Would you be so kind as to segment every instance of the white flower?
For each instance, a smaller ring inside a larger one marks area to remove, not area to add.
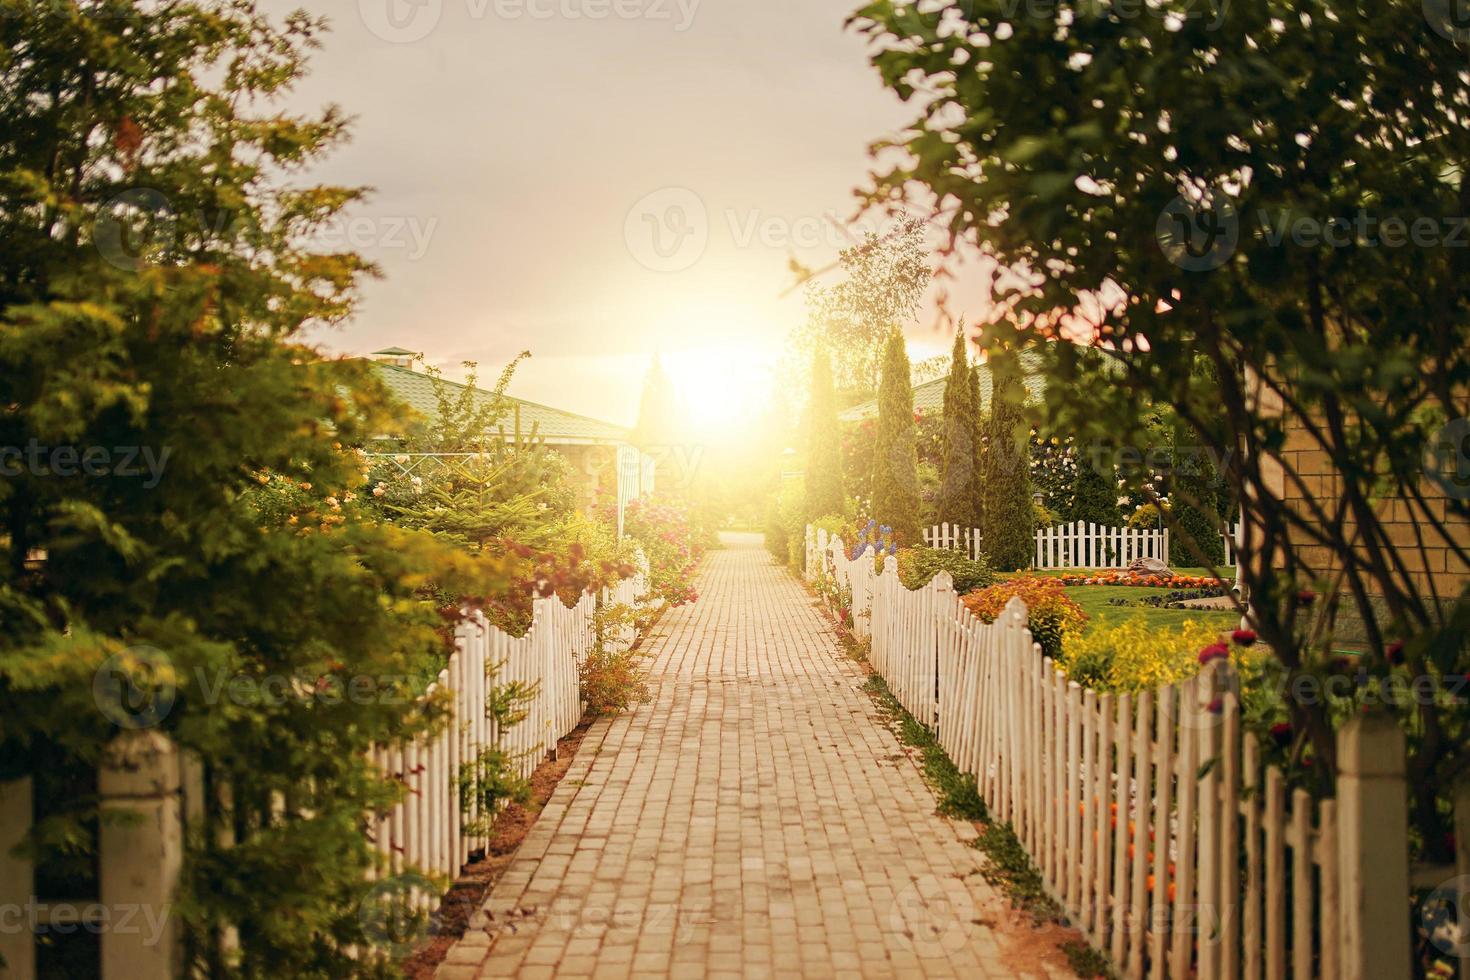
[[[378,483],[373,489],[372,493],[376,497],[382,497],[386,493],[386,489],[382,483]]]
[[[330,496],[325,499],[325,502],[331,509],[336,510],[340,509],[340,504],[336,497]]]
[[[394,457],[395,462],[401,465],[407,463],[409,459],[407,455],[400,454]]]

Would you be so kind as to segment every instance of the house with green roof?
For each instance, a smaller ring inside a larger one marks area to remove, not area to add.
[[[504,396],[506,410],[499,424],[499,434],[508,437],[531,438],[566,457],[583,481],[589,503],[600,493],[617,489],[619,498],[625,502],[653,492],[656,478],[656,461],[632,446],[630,428],[512,396]],[[404,422],[431,418],[439,411],[438,386],[447,386],[454,397],[468,389],[477,407],[490,407],[495,397],[491,391],[437,378],[413,367],[421,355],[397,346],[370,354],[374,368],[387,389],[405,408]]]

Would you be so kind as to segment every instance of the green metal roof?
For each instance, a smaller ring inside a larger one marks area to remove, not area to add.
[[[1028,402],[1040,400],[1044,394],[1048,378],[1040,371],[1043,359],[1041,352],[1029,348],[1021,350],[1020,359]],[[927,414],[942,414],[944,391],[948,379],[947,375],[913,386],[914,410]],[[878,412],[876,399],[859,404],[841,413],[840,419],[845,422],[853,422],[876,417]],[[979,369],[982,408],[987,407],[991,401],[993,390],[993,376],[987,364],[981,362]]]
[[[537,437],[550,444],[606,444],[627,442],[630,433],[627,428],[525,400],[507,396],[507,413],[499,424],[509,434],[518,426],[522,435],[530,435],[534,426]],[[388,363],[373,362],[373,366],[391,393],[421,417],[428,418],[437,414],[439,402],[435,394],[435,379],[426,374]],[[475,387],[476,404],[488,405],[493,396],[491,392]],[[443,379],[438,382],[452,387],[456,392],[465,390],[468,386]]]

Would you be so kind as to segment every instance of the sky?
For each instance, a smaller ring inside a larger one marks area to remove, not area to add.
[[[694,415],[736,423],[768,395],[769,367],[806,312],[787,265],[793,256],[811,267],[825,267],[852,238],[844,227],[869,168],[867,145],[899,128],[913,113],[881,86],[860,38],[842,27],[856,0],[332,0],[332,31],[291,103],[297,109],[335,101],[356,117],[353,140],[308,173],[312,180],[371,186],[375,193],[332,233],[380,264],[387,278],[369,284],[355,319],[311,338],[334,353],[364,354],[393,345],[421,352],[456,378],[463,360],[479,361],[481,377],[492,376],[520,350],[531,350],[510,390],[518,396],[621,423],[632,423],[650,355],[662,354]],[[923,323],[909,327],[914,358],[947,350],[948,340]],[[282,14],[297,3],[264,0],[263,9]],[[858,227],[886,228],[880,216]]]

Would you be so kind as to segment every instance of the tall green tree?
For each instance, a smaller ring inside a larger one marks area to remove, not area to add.
[[[1075,475],[1070,499],[1065,518],[1068,522],[1079,521],[1110,527],[1120,526],[1122,519],[1119,504],[1119,486],[1115,447],[1107,441],[1099,441],[1078,448]]]
[[[834,359],[834,381],[846,404],[871,397],[879,383],[889,332],[895,328],[901,329],[912,320],[932,277],[923,222],[908,219],[886,234],[866,232],[862,241],[842,251],[837,264],[842,276],[836,283],[826,284],[805,270],[800,271],[808,277],[805,296],[808,321],[793,337],[798,351],[826,349]]]
[[[809,520],[816,520],[826,516],[843,514],[845,505],[842,471],[841,449],[836,400],[829,358],[825,352],[820,352],[813,358],[811,395],[807,408],[806,445],[807,455],[805,481],[806,513]]]
[[[944,390],[942,466],[937,515],[939,521],[965,528],[977,527],[979,522],[979,500],[976,435],[978,430],[978,410],[975,399],[977,379],[973,378],[968,358],[966,335],[962,323],[956,334],[949,373]]]
[[[640,400],[640,410],[632,437],[634,444],[645,449],[675,446],[684,442],[687,433],[683,414],[675,388],[659,357],[655,355],[651,361]]]
[[[96,852],[95,765],[118,732],[154,726],[206,762],[212,788],[230,787],[236,810],[208,817],[237,838],[229,848],[213,830],[190,836],[180,895],[169,911],[192,941],[181,973],[214,976],[350,976],[391,972],[348,947],[371,947],[358,914],[378,853],[362,829],[364,815],[397,799],[403,789],[367,762],[370,746],[426,730],[439,712],[409,708],[444,660],[443,621],[423,587],[449,578],[470,594],[492,595],[509,587],[503,560],[468,557],[428,536],[358,519],[365,459],[350,450],[390,428],[382,393],[362,366],[327,360],[300,341],[304,327],[342,321],[372,267],[357,255],[311,244],[361,193],[303,180],[303,169],[346,138],[345,116],[335,108],[301,116],[282,109],[325,25],[302,12],[271,22],[250,3],[5,2],[0,12],[4,86],[0,101],[0,447],[20,447],[0,485],[0,780],[31,775],[48,807],[29,840],[45,876],[88,888]],[[229,928],[239,937],[238,953],[227,962],[218,939]],[[239,696],[235,678],[254,689],[269,677],[263,698]]]
[[[1013,571],[1029,568],[1034,558],[1035,519],[1030,480],[1030,427],[1024,412],[1026,390],[1021,378],[1019,364],[1014,354],[992,349],[988,364],[992,378],[992,394],[989,414],[985,423],[981,459],[981,503],[980,526],[983,546],[994,568],[1001,571]]]
[[[901,331],[895,329],[890,332],[885,350],[878,399],[879,414],[874,448],[873,517],[881,526],[890,527],[901,547],[923,543],[920,522],[920,494],[917,464],[917,434],[910,374],[910,363]]]
[[[1050,409],[1083,442],[1101,436],[1131,444],[1140,403],[1169,407],[1226,468],[1231,499],[1241,501],[1246,530],[1242,574],[1250,621],[1286,676],[1282,686],[1329,669],[1344,638],[1361,643],[1372,692],[1400,660],[1423,681],[1470,673],[1470,591],[1415,568],[1470,566],[1470,510],[1463,420],[1470,417],[1470,250],[1456,246],[1470,192],[1470,77],[1464,71],[1467,35],[1450,3],[1355,5],[1318,1],[1216,5],[1166,2],[1148,16],[1119,20],[1106,4],[1061,0],[1040,16],[1016,17],[1002,0],[965,4],[963,30],[940,22],[958,13],[908,0],[877,0],[853,15],[883,79],[917,110],[900,148],[887,145],[871,198],[889,206],[909,193],[945,202],[943,215],[962,255],[971,244],[1018,277],[999,286],[995,302],[1013,309],[1025,341],[1052,336],[1063,311],[1120,370],[1110,378],[1089,377],[1071,344],[1049,344]],[[1464,767],[1470,703],[1443,690],[1390,705],[1408,732],[1415,829],[1431,859],[1444,860],[1449,789]],[[1328,791],[1335,757],[1334,721],[1358,713],[1317,699],[1289,699],[1278,719],[1292,724],[1294,756],[1311,748],[1316,789]],[[1331,459],[1332,480],[1297,469]],[[1192,369],[1202,356],[1218,374],[1207,384]],[[1333,601],[1304,602],[1303,594],[1326,592]]]
[[[1173,562],[1219,568],[1225,561],[1223,534],[1226,528],[1222,480],[1214,464],[1200,447],[1195,446],[1187,428],[1180,426],[1175,428],[1170,475],[1170,524],[1176,530]]]

